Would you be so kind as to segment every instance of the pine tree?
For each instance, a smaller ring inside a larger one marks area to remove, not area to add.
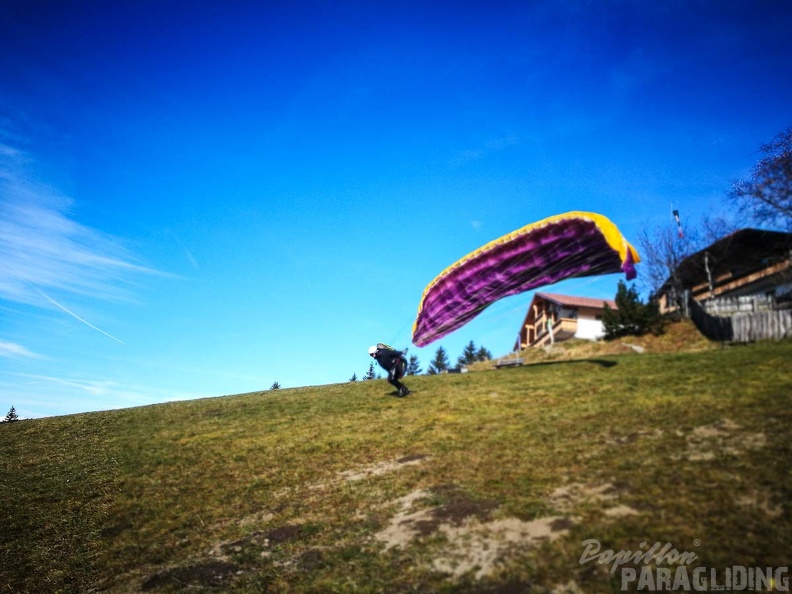
[[[656,334],[662,333],[663,327],[663,320],[659,313],[656,303],[643,304],[634,285],[628,287],[624,281],[620,280],[615,298],[616,310],[611,309],[607,303],[605,304],[602,319],[606,341],[623,336],[640,336],[649,332]]]
[[[368,372],[364,375],[363,379],[364,381],[376,379],[376,375],[374,369],[374,363],[372,362],[371,361]]]
[[[435,359],[430,364],[427,373],[431,375],[439,373],[448,369],[449,365],[447,354],[444,348],[440,345],[435,354]]]
[[[421,369],[419,361],[416,355],[411,355],[409,359],[406,371],[407,375],[418,375],[422,373],[422,369]]]
[[[12,405],[3,422],[13,422],[18,420],[18,416],[16,412],[15,407]]]
[[[349,382],[357,382],[358,380],[356,373],[353,372],[353,374],[349,380]]]
[[[281,387],[281,385],[276,381],[275,381],[270,388],[270,390],[279,390]]]
[[[476,354],[476,361],[487,361],[492,359],[492,355],[489,350],[482,346],[479,349]]]
[[[457,362],[459,366],[469,365],[477,360],[477,351],[474,342],[471,340],[463,350],[463,354],[459,357]]]

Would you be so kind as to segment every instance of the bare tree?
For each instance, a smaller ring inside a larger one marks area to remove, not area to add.
[[[666,225],[660,225],[653,228],[645,227],[638,235],[639,252],[641,256],[641,271],[638,277],[639,286],[650,295],[655,295],[664,284],[670,282],[679,298],[684,288],[678,275],[678,266],[684,259],[736,230],[728,220],[722,217],[709,216],[703,218],[699,224],[689,224],[683,220],[681,224],[682,233],[671,221]]]
[[[640,286],[653,296],[669,278],[678,285],[678,279],[674,279],[679,262],[696,251],[698,243],[696,239],[697,233],[686,232],[681,236],[671,224],[650,229],[645,227],[638,236],[639,252],[641,256],[641,271],[638,277]]]
[[[738,226],[728,219],[722,216],[714,216],[708,215],[703,217],[700,227],[701,231],[701,238],[704,245],[708,245],[717,241],[738,230]]]
[[[737,207],[739,212],[746,215],[760,225],[792,231],[792,125],[784,131],[780,133],[770,142],[759,148],[766,155],[754,166],[749,180],[738,180],[733,182],[729,195]]]

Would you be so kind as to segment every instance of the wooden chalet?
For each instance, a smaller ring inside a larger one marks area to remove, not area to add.
[[[747,229],[742,229],[725,237],[684,259],[677,267],[674,273],[656,293],[661,313],[674,312],[681,299],[680,292],[688,291],[690,296],[699,303],[723,297],[738,297],[752,295],[779,297],[792,291],[792,233]]]
[[[534,296],[521,326],[519,336],[515,345],[515,350],[544,346],[573,338],[596,340],[604,334],[601,318],[606,302],[611,309],[617,309],[615,301],[538,292]]]

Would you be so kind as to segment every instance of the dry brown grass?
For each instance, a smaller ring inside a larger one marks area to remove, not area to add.
[[[498,360],[515,357],[522,358],[526,364],[554,361],[569,360],[634,353],[640,351],[644,353],[690,353],[722,348],[720,344],[709,340],[698,331],[693,323],[687,320],[676,322],[669,322],[663,334],[657,336],[650,334],[638,337],[624,337],[609,341],[594,341],[574,339],[558,343],[551,347],[527,349],[485,362],[478,363],[468,366],[471,371],[493,369]]]

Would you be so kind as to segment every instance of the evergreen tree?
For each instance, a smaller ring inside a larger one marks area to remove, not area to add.
[[[477,361],[477,351],[474,342],[471,340],[466,346],[463,351],[463,354],[458,358],[457,363],[460,366],[468,365],[476,361]]]
[[[351,378],[348,380],[351,382],[357,382],[358,380],[356,373],[353,372],[353,374]]]
[[[642,302],[634,285],[628,288],[624,281],[620,279],[615,300],[616,310],[611,309],[606,302],[602,318],[606,341],[623,336],[640,336],[649,332],[656,334],[662,333],[664,322],[658,311],[657,304],[651,302],[646,304]]]
[[[371,361],[368,372],[366,373],[362,379],[365,381],[367,380],[371,380],[376,379],[376,375],[374,369],[374,363],[372,362]]]
[[[492,355],[489,350],[482,346],[476,353],[476,361],[486,361],[492,359]]]
[[[431,375],[439,373],[448,369],[449,365],[447,354],[444,348],[441,345],[436,351],[434,360],[430,364],[427,373]]]
[[[12,405],[3,422],[13,422],[18,420],[18,416],[15,410],[15,407]]]
[[[279,390],[281,387],[281,385],[276,381],[275,381],[270,388],[270,390]]]
[[[422,373],[422,369],[421,369],[419,361],[416,355],[411,355],[409,359],[406,371],[406,375],[418,375]]]

